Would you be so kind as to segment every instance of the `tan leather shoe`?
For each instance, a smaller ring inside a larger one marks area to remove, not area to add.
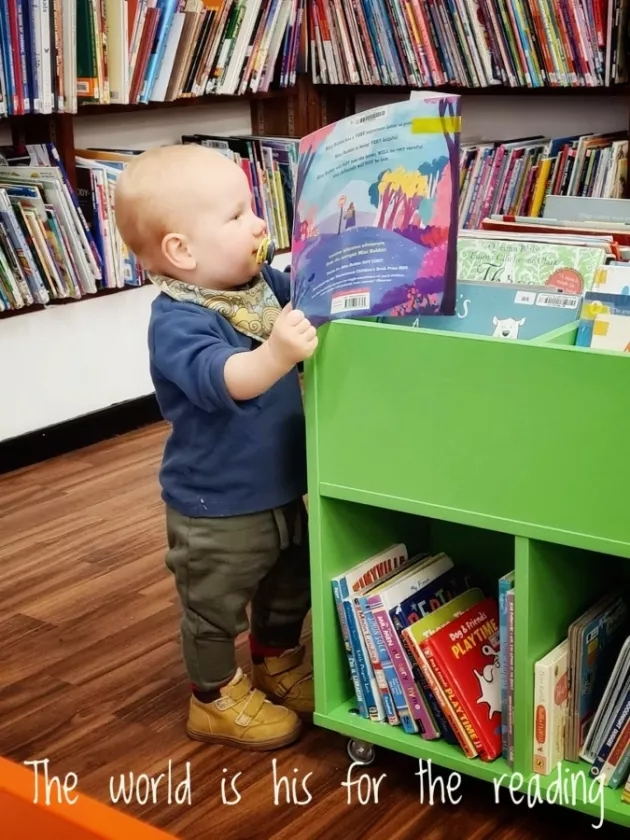
[[[252,683],[259,689],[263,691],[273,703],[280,704],[302,716],[312,716],[314,709],[314,696],[312,667],[305,660],[305,652],[304,647],[300,646],[285,652],[279,657],[266,657],[262,663],[253,665]]]
[[[232,681],[220,690],[221,697],[206,705],[192,695],[190,702],[187,732],[192,739],[213,743],[218,743],[253,750],[271,750],[283,747],[295,741],[301,733],[301,723],[298,716],[289,709],[272,704],[261,691],[253,688],[248,677],[239,668]]]

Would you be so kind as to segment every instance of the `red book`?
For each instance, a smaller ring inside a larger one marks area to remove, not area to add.
[[[498,607],[495,599],[488,598],[476,605],[423,641],[421,647],[454,710],[470,734],[474,734],[474,743],[482,760],[491,761],[500,756],[502,751],[501,734],[501,705],[499,659],[499,630]]]

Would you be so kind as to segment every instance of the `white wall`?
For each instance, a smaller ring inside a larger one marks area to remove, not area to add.
[[[0,441],[121,402],[151,393],[146,345],[146,332],[150,303],[155,293],[152,286],[27,314],[0,321],[0,358],[12,361],[3,366],[2,410],[0,414]],[[462,97],[463,139],[500,140],[541,133],[549,136],[628,128],[627,103],[618,97],[594,96],[487,97],[470,95]],[[75,120],[76,145],[133,148],[176,142],[184,133],[248,133],[251,129],[248,104],[227,103],[168,110],[80,117]],[[396,98],[382,94],[358,97],[357,106],[359,110]],[[0,125],[0,143],[10,143],[10,133]],[[284,254],[273,263],[282,270],[291,259]]]
[[[548,137],[565,136],[580,133],[628,130],[628,98],[619,96],[567,95],[558,94],[550,95],[542,94],[538,97],[533,95],[498,96],[500,95],[462,95],[462,142],[474,140],[499,141],[541,134]],[[357,96],[357,110],[362,110],[406,97],[378,93]]]
[[[48,308],[0,321],[0,356],[8,361],[3,367],[2,410],[0,414],[0,441],[42,428],[153,392],[147,365],[146,335],[151,301],[157,292],[153,285]]]

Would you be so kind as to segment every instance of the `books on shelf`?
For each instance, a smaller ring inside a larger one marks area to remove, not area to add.
[[[542,775],[549,775],[565,757],[565,738],[568,692],[568,639],[566,639],[535,664],[534,685],[534,730],[533,771]]]
[[[456,566],[448,555],[419,553],[410,556],[405,545],[395,545],[355,566],[332,581],[332,588],[360,714],[367,719],[386,725],[401,725],[404,731],[427,740],[443,739],[462,748],[468,757],[491,761],[501,754],[501,693],[499,679],[499,610],[495,597],[488,597],[465,568]]]
[[[277,249],[289,250],[291,244],[294,216],[294,202],[299,140],[291,138],[273,137],[203,135],[183,135],[182,143],[197,143],[217,150],[241,166],[247,177],[253,197],[253,208],[255,213],[266,222],[268,231]]]
[[[477,580],[475,575],[443,552],[411,553],[402,542],[361,561],[332,580],[332,588],[360,715],[378,725],[400,726],[411,737],[444,741],[460,748],[468,758],[491,762],[502,756],[509,767],[514,768],[515,679],[526,680],[526,675],[514,670],[516,585],[514,569],[496,581],[496,597],[491,583]],[[531,771],[548,777],[562,764],[582,764],[583,772],[613,789],[627,785],[630,768],[630,623],[627,601],[612,590],[573,618],[564,636],[532,663]]]
[[[416,313],[450,313],[454,312],[458,191],[457,169],[459,157],[460,109],[459,97],[432,92],[343,119],[304,137],[300,143],[296,189],[292,252],[293,305],[300,308],[317,325],[332,319],[412,311]]]
[[[623,786],[630,772],[630,643],[627,602],[614,592],[610,592],[574,620],[567,629],[567,636],[535,663],[533,739],[533,771],[543,775],[550,775],[561,762],[587,762],[590,777],[613,789]]]
[[[339,0],[314,0],[309,6],[309,27],[311,72],[315,83],[426,87],[451,84],[467,87],[528,87],[609,86],[627,81],[626,40],[628,0],[585,0],[579,3],[564,4],[556,0],[478,0],[468,3],[457,0],[448,4],[418,0],[375,0],[344,3]]]
[[[30,113],[76,112],[78,103],[111,104],[144,104],[212,94],[228,95],[267,92],[273,83],[281,87],[293,85],[306,60],[305,0],[160,0],[9,0],[0,5],[0,116]]]
[[[21,147],[4,147],[0,149],[7,165],[0,167],[0,312],[19,310],[64,299],[79,299],[99,291],[139,286],[147,282],[146,272],[121,239],[115,221],[115,186],[121,171],[141,150],[75,149],[76,192],[69,183],[55,147],[50,144]],[[265,220],[277,249],[288,249],[293,221],[293,200],[298,140],[245,136],[220,138],[203,135],[192,135],[183,137],[183,142],[197,142],[214,146],[241,165],[250,181],[255,212]]]
[[[45,146],[28,146],[12,159],[23,161],[27,154],[29,163],[0,167],[0,311],[19,310],[34,304],[47,304],[55,300],[76,299],[96,292],[102,277],[102,258],[79,206],[78,200],[61,164],[55,147],[51,144]]]
[[[543,217],[556,223],[594,219],[606,220],[606,206],[619,217],[620,207],[607,202],[591,203],[589,212],[585,207],[585,199],[621,199],[624,195],[627,178],[628,134],[620,132],[609,134],[595,134],[549,139],[540,136],[498,143],[462,143],[460,159],[460,223],[463,228],[479,229],[484,219],[505,216]]]

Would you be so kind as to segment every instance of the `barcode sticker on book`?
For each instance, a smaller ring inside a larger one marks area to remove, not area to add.
[[[331,314],[336,314],[343,312],[366,310],[370,309],[370,295],[368,290],[360,290],[347,293],[343,293],[333,296],[331,304]]]
[[[387,109],[380,109],[378,110],[371,110],[366,113],[358,115],[352,120],[353,125],[361,125],[366,123],[371,122],[384,118],[387,114]]]
[[[547,306],[551,307],[577,309],[580,300],[579,296],[539,293],[536,302],[538,306]]]

